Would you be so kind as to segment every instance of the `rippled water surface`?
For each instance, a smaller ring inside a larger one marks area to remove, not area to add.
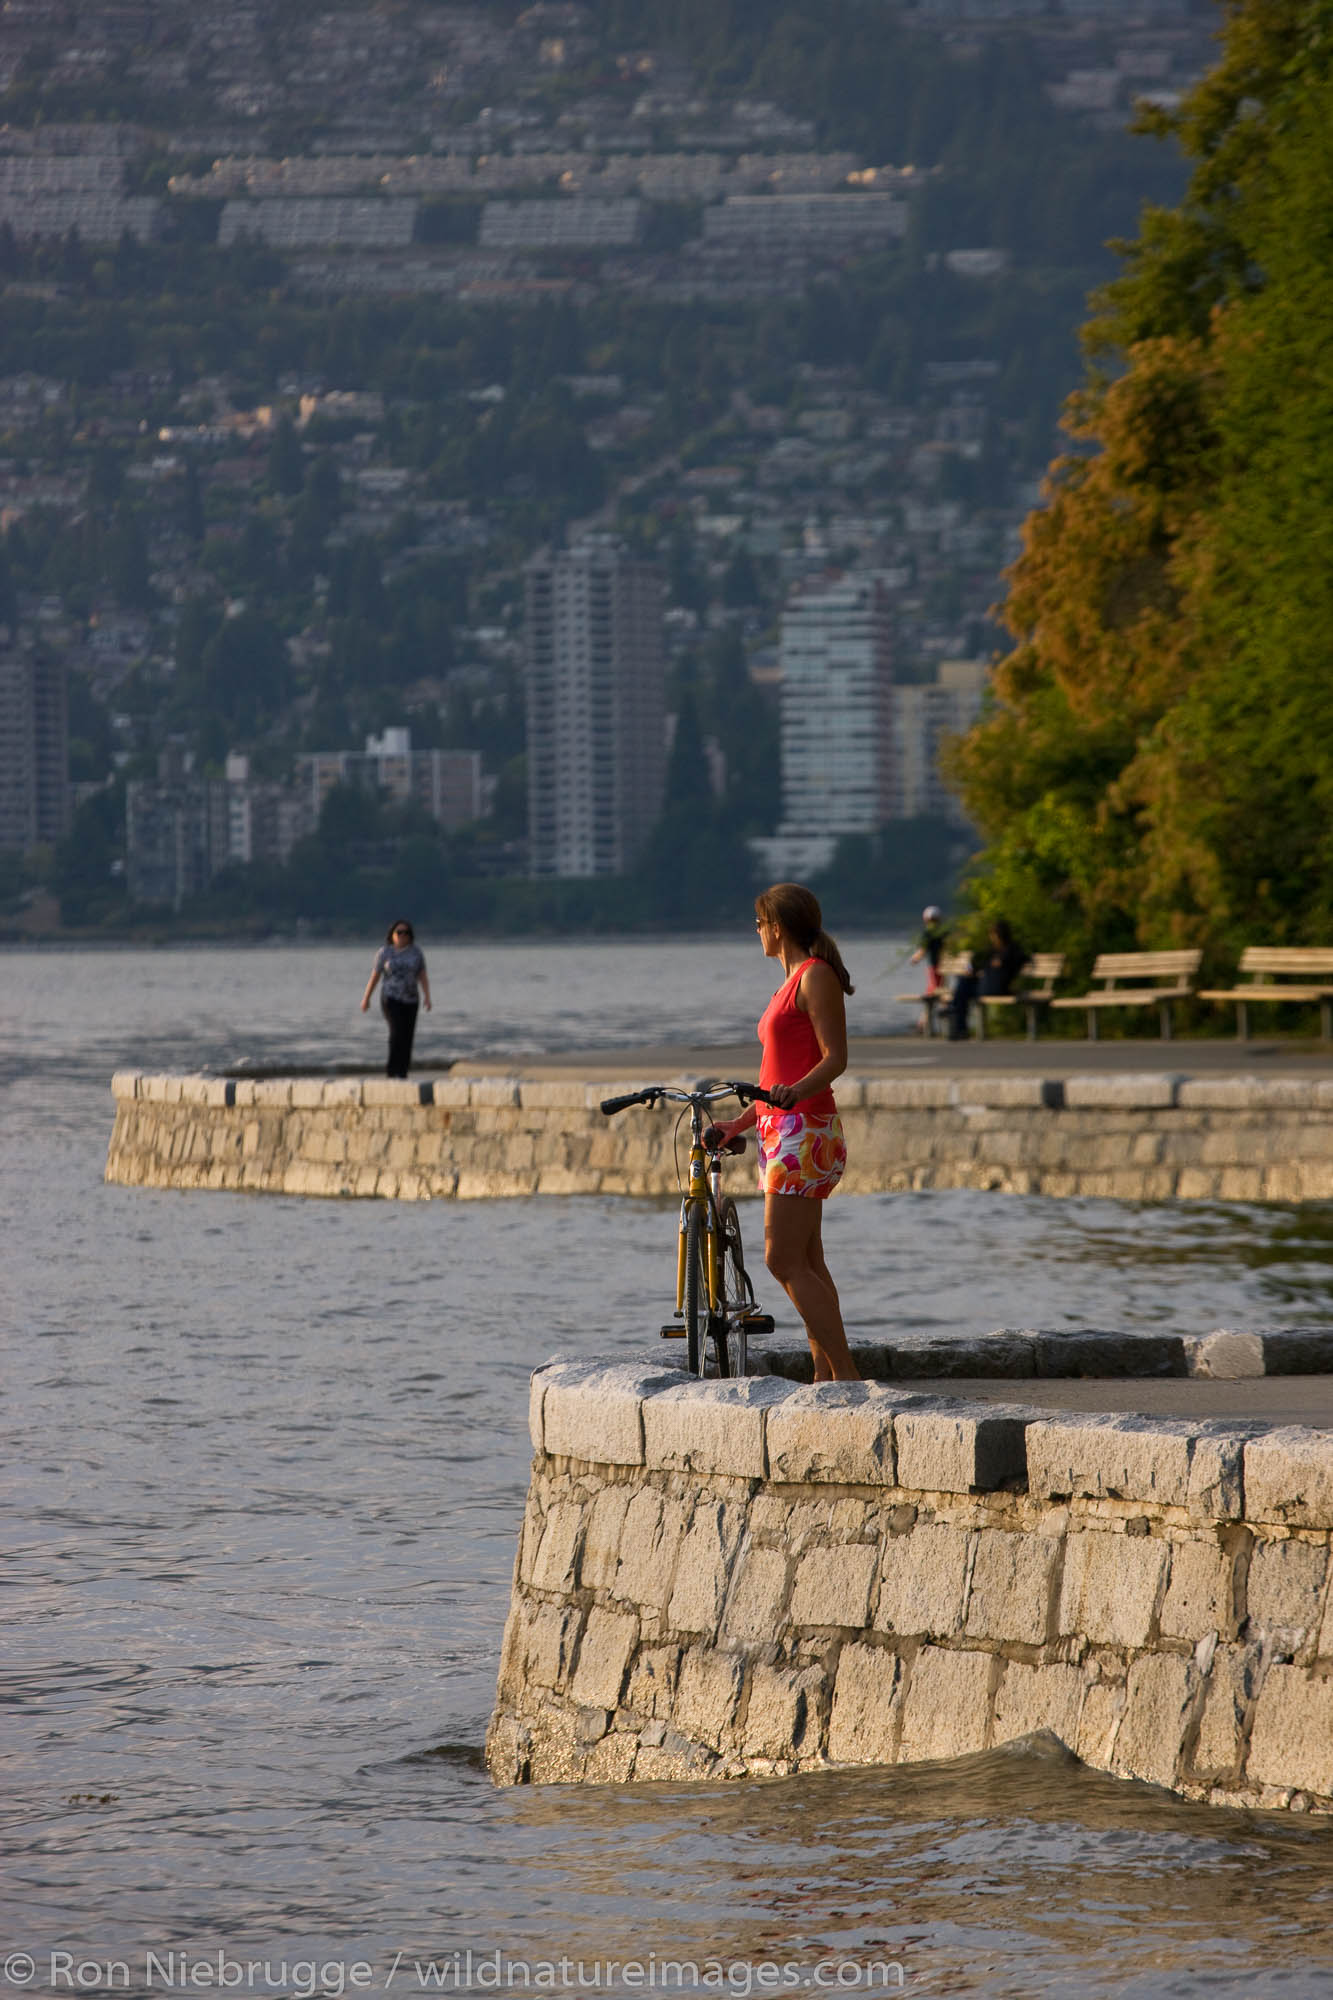
[[[671,1225],[663,1205],[559,1200],[420,1206],[114,1189],[101,1184],[115,1066],[380,1060],[382,1029],[355,1012],[369,952],[276,947],[249,951],[0,954],[0,1310],[4,1337],[5,1745],[0,1992],[117,1989],[184,1992],[224,1983],[244,1992],[491,1990],[522,1960],[532,1974],[506,1990],[644,1992],[665,1959],[695,1961],[714,1991],[792,1991],[878,1963],[877,1989],[955,1995],[1333,1995],[1333,1833],[1316,1823],[1204,1811],[1033,1748],[914,1771],[833,1773],[735,1787],[494,1790],[479,1763],[527,1471],[526,1375],[553,1352],[642,1353],[671,1279]],[[1327,1324],[1333,1221],[1326,1208],[1160,1208],[941,1194],[835,1200],[826,1233],[855,1328]],[[662,1041],[710,1024],[720,1041],[745,1038],[771,987],[751,947],[706,943],[434,949],[437,1013],[422,1029],[426,1057]],[[891,1025],[886,982],[864,981],[852,1027]],[[890,946],[859,944],[853,971],[888,963]]]

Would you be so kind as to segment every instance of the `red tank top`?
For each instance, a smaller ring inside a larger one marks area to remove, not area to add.
[[[802,962],[777,991],[759,1021],[757,1030],[763,1049],[759,1081],[763,1088],[799,1082],[821,1059],[823,1055],[809,1017],[796,1003],[800,978],[811,965],[823,962],[811,957]],[[814,1095],[798,1102],[794,1109],[809,1116],[826,1116],[837,1110],[833,1090],[828,1087]],[[769,1108],[761,1104],[756,1108],[762,1117]]]

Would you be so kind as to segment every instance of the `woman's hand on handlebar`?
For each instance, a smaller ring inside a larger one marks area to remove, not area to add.
[[[738,1117],[721,1124],[717,1129],[721,1132],[723,1144],[753,1128],[756,1122],[756,1111],[752,1104]]]
[[[790,1110],[799,1100],[798,1087],[779,1083],[770,1087],[768,1093],[771,1103],[777,1108]]]

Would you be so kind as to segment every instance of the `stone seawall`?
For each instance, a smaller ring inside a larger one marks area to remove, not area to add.
[[[106,1169],[107,1180],[139,1185],[418,1199],[593,1193],[658,1196],[675,1192],[674,1111],[633,1109],[607,1121],[597,1108],[602,1098],[652,1082],[529,1081],[507,1076],[399,1082],[354,1078],[239,1079],[121,1073],[112,1080],[117,1113]],[[1064,1077],[988,1074],[963,1077],[845,1076],[837,1088],[849,1145],[848,1193],[957,1187],[1064,1196],[1299,1201],[1333,1198],[1333,1080],[1109,1074]],[[752,1185],[751,1164],[729,1168],[733,1188]]]
[[[1096,1768],[1225,1805],[1333,1812],[1333,1605],[1329,1598],[1333,1435],[1301,1429],[1069,1415],[932,1397],[878,1384],[798,1386],[773,1377],[706,1383],[609,1363],[561,1363],[535,1375],[529,1412],[535,1453],[486,1757],[499,1783],[703,1779],[955,1757],[1044,1730]]]

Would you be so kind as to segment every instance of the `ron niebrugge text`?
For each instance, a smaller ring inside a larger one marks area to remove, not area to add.
[[[299,2000],[365,1990],[462,1993],[488,1991],[720,1993],[741,2000],[754,1993],[899,1991],[905,1986],[905,1969],[897,1960],[832,1958],[814,1962],[666,1957],[651,1953],[643,1959],[526,1958],[467,1949],[432,1957],[397,1951],[377,1961],[237,1956],[223,1949],[205,1952],[148,1949],[139,1960],[83,1958],[71,1951],[53,1950],[38,1958],[27,1952],[11,1952],[0,1967],[6,1984],[23,1988],[41,1982],[52,1992],[143,1991],[278,1993]]]

